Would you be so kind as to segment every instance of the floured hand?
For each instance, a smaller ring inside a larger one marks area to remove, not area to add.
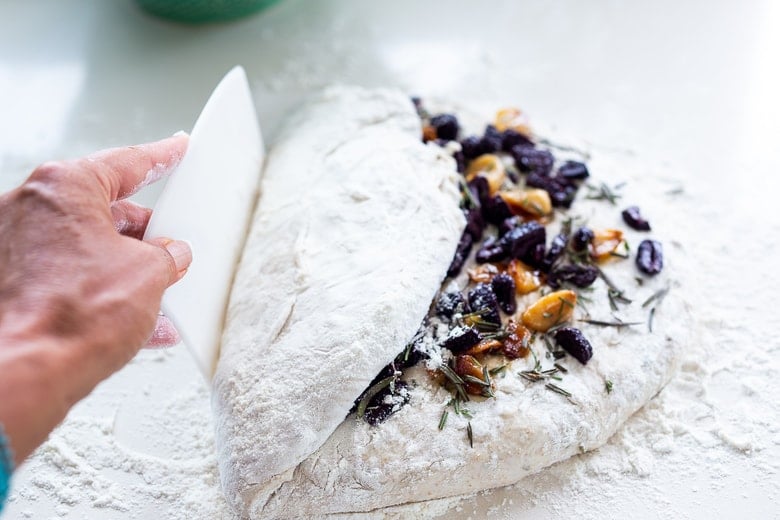
[[[20,187],[0,196],[0,372],[0,416],[19,463],[41,442],[75,402],[87,395],[97,384],[129,361],[143,345],[158,346],[177,342],[178,336],[169,321],[159,315],[160,301],[165,289],[184,275],[192,259],[188,244],[170,239],[140,241],[152,211],[124,199],[149,182],[150,175],[157,179],[177,165],[185,151],[189,138],[180,135],[153,143],[102,151],[81,159],[40,165]]]

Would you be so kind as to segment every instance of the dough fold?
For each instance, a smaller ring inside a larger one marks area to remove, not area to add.
[[[422,144],[420,121],[409,99],[398,91],[339,87],[329,89],[291,116],[269,155],[262,181],[260,199],[233,286],[219,360],[213,383],[213,403],[220,474],[227,500],[240,515],[256,517],[269,499],[280,500],[279,488],[294,477],[294,468],[322,445],[345,419],[354,401],[375,376],[413,338],[447,270],[464,226],[454,161],[436,147]]]

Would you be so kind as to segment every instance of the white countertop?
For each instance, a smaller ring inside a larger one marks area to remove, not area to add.
[[[680,183],[693,189],[690,219],[708,219],[712,230],[689,248],[690,255],[705,250],[701,307],[708,341],[708,369],[700,373],[701,398],[721,426],[704,427],[691,417],[678,416],[670,438],[685,448],[671,457],[656,449],[641,470],[596,471],[591,486],[613,486],[613,492],[597,494],[567,485],[565,471],[590,471],[610,453],[597,453],[514,488],[467,500],[450,513],[456,517],[538,518],[603,517],[656,518],[779,518],[780,413],[778,408],[780,336],[772,290],[777,288],[780,170],[780,4],[772,1],[530,2],[371,2],[287,0],[255,16],[229,24],[195,27],[171,24],[142,14],[132,1],[80,2],[4,0],[0,5],[0,192],[17,185],[40,161],[78,155],[106,147],[153,140],[190,127],[212,88],[231,65],[243,64],[249,76],[264,132],[271,142],[282,116],[308,93],[334,82],[397,86],[416,94],[454,99],[464,104],[489,107],[522,106],[534,120],[605,149],[628,151],[647,166],[680,173]],[[173,400],[191,413],[191,430],[208,427],[208,400],[194,366],[181,348],[164,353],[146,353],[95,391],[68,419],[104,418],[124,446],[160,458],[187,459],[181,448],[200,441],[184,427],[168,428]],[[67,481],[68,465],[40,455],[17,473],[12,500],[3,518],[177,518],[166,495],[143,499],[144,508],[128,510],[56,492],[57,480],[40,478],[47,467]],[[125,483],[127,468],[103,467],[98,477]],[[726,295],[718,288],[723,277],[740,277],[744,282]],[[60,452],[68,452],[68,421],[56,439]],[[702,192],[717,212],[698,213]],[[137,199],[151,205],[158,191],[151,190]],[[695,444],[682,441],[698,432],[708,436]],[[686,386],[682,378],[660,396]],[[155,476],[139,473],[143,481],[153,487]],[[757,370],[738,369],[755,358]],[[705,318],[717,310],[716,327]],[[765,421],[745,420],[760,412]],[[628,423],[653,417],[640,414]]]

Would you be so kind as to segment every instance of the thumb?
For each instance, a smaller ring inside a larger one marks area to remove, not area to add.
[[[160,251],[167,266],[168,274],[168,278],[167,285],[169,286],[181,279],[187,271],[192,261],[192,253],[190,245],[185,241],[169,239],[170,238],[156,238],[148,241],[152,245],[156,246]]]

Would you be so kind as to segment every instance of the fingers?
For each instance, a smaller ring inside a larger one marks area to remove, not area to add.
[[[134,146],[109,149],[95,153],[81,160],[83,166],[94,174],[102,186],[108,200],[113,201],[124,198],[131,195],[143,187],[156,181],[170,173],[178,164],[186,151],[189,138],[185,133],[155,142]]]
[[[170,286],[184,276],[192,261],[192,252],[188,243],[184,241],[174,240],[163,238],[157,238],[147,242],[157,248],[157,254],[153,255],[155,267],[159,268],[162,273],[162,279],[166,283],[165,287]]]
[[[141,240],[142,239],[152,213],[152,210],[129,200],[122,200],[112,203],[110,209],[116,231],[123,235]]]
[[[152,335],[143,348],[163,348],[172,346],[177,344],[181,341],[181,337],[170,319],[161,314],[157,319],[157,323],[154,331]]]

